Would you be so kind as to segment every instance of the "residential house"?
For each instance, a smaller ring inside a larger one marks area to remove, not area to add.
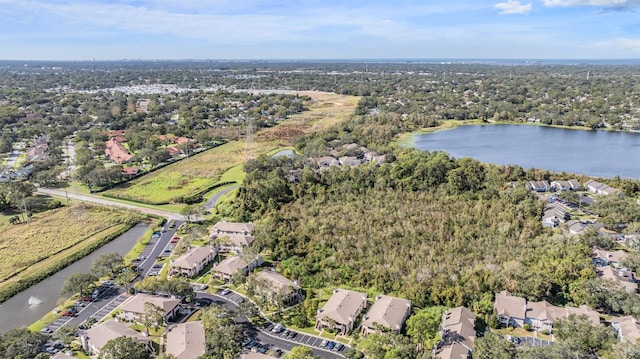
[[[163,309],[163,316],[166,323],[174,319],[176,315],[180,312],[181,308],[179,299],[169,298],[140,293],[139,293],[124,301],[118,308],[120,309],[120,317],[129,321],[138,321],[141,316],[145,314],[145,303],[151,303]]]
[[[610,322],[611,322],[611,327],[617,332],[619,340],[630,342],[635,344],[640,337],[640,327],[637,322],[635,318],[631,316],[626,316],[622,317],[613,317]]]
[[[110,319],[102,323],[98,324],[87,330],[81,335],[80,339],[84,350],[97,356],[107,342],[113,339],[124,336],[133,338],[139,342],[143,343],[151,353],[153,352],[153,348],[151,344],[151,339],[143,334],[132,329],[114,319]]]
[[[559,319],[566,317],[566,312],[565,308],[555,306],[543,300],[538,302],[528,302],[526,308],[524,324],[528,324],[534,330],[544,330],[551,331],[554,322]]]
[[[238,253],[242,252],[244,248],[249,246],[254,242],[254,237],[250,235],[238,234],[226,234],[220,235],[214,234],[211,238],[220,252],[233,252]]]
[[[292,305],[301,302],[303,298],[301,287],[295,282],[272,270],[264,270],[256,274],[256,279],[263,284],[256,287],[260,288],[258,291],[260,295],[264,295],[272,301],[275,301],[277,296],[280,296],[285,304]]]
[[[245,277],[256,268],[260,266],[262,262],[259,256],[252,260],[250,260],[242,256],[233,256],[224,260],[212,268],[212,275],[225,281],[230,282],[236,273],[242,273]]]
[[[383,295],[378,295],[375,301],[363,318],[361,325],[362,327],[362,334],[365,335],[372,333],[380,333],[381,330],[388,330],[395,333],[399,333],[405,321],[410,314],[411,310],[411,303],[409,300]]]
[[[497,313],[500,324],[505,326],[522,327],[526,316],[526,300],[527,299],[513,296],[506,290],[496,294],[494,305]]]
[[[340,165],[340,162],[335,158],[331,156],[324,156],[317,159],[316,160],[318,166],[322,167],[335,166]]]
[[[170,326],[167,328],[166,341],[166,352],[178,359],[195,359],[205,354],[206,348],[205,335],[205,331],[201,321],[193,321]]]
[[[222,222],[218,222],[213,227],[210,234],[211,240],[215,242],[219,252],[234,252],[239,253],[253,242],[254,238],[251,234],[254,227],[253,223]]]
[[[572,235],[579,235],[583,234],[589,230],[591,228],[600,228],[602,224],[596,224],[594,223],[575,220],[571,220],[567,222],[566,223],[567,229],[569,234]]]
[[[566,211],[562,205],[557,202],[553,202],[545,207],[545,211],[542,218],[542,223],[544,227],[558,227],[560,224],[565,222],[567,216]]]
[[[567,191],[571,190],[571,187],[568,181],[558,180],[556,181],[552,181],[550,184],[551,189],[554,191]]]
[[[550,186],[548,182],[549,181],[544,180],[542,181],[531,181],[526,184],[527,188],[533,191],[538,192],[546,192],[550,190]]]
[[[457,307],[450,309],[443,313],[442,322],[440,328],[440,333],[442,340],[435,345],[434,350],[433,357],[447,359],[459,358],[466,359],[470,357],[473,349],[473,344],[476,338],[475,323],[476,315],[465,307]]]
[[[209,263],[214,259],[217,253],[211,246],[194,246],[185,253],[170,263],[171,273],[178,273],[191,278],[198,274]]]
[[[120,164],[125,163],[130,161],[133,157],[124,147],[121,143],[117,142],[115,139],[111,139],[106,142],[105,150],[105,154],[108,159],[116,164]]]
[[[625,268],[619,269],[615,269],[610,266],[604,266],[600,267],[596,267],[596,272],[599,277],[606,279],[613,280],[617,282],[629,292],[635,293],[638,289],[638,285],[636,282],[635,273],[629,271]]]
[[[319,309],[316,317],[316,329],[321,329],[325,328],[338,330],[341,334],[346,334],[352,331],[354,328],[356,320],[359,315],[367,306],[367,298],[366,294],[358,292],[342,289],[335,289],[332,295],[322,308]]]
[[[620,190],[594,180],[588,180],[583,186],[590,192],[595,193],[601,195],[615,195],[622,196],[623,192]]]
[[[128,167],[122,168],[122,174],[126,176],[133,176],[139,173],[140,171],[139,167],[135,166],[130,166],[132,167]]]
[[[494,307],[498,313],[499,322],[503,325],[510,325],[514,327],[523,327],[526,323],[534,330],[544,330],[551,331],[554,323],[559,319],[565,318],[572,314],[580,316],[585,315],[594,325],[598,325],[600,322],[598,313],[587,306],[573,307],[561,307],[555,306],[545,301],[532,302],[528,302],[523,298],[512,296],[508,291],[504,291],[497,294]]]
[[[615,268],[620,268],[620,263],[625,260],[628,256],[627,252],[621,250],[611,251],[607,251],[600,248],[594,245],[593,249],[593,264],[599,267],[602,266],[607,266],[611,265]]]
[[[343,156],[338,159],[338,161],[341,165],[356,166],[362,163],[362,161],[356,157],[352,156]]]
[[[229,222],[223,221],[217,223],[213,226],[211,231],[211,235],[229,235],[234,234],[251,235],[254,228],[254,224],[250,222],[249,223]]]

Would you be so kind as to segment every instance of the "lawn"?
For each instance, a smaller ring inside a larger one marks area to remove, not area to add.
[[[243,140],[233,141],[187,158],[105,192],[107,195],[154,204],[163,204],[181,201],[185,197],[206,189],[213,184],[225,182],[242,182],[244,175],[242,164],[260,154],[269,152],[284,146],[291,146],[295,137],[328,128],[334,124],[345,120],[354,113],[358,98],[354,96],[347,96],[317,92],[301,92],[300,95],[309,95],[312,99],[305,104],[310,110],[292,116],[277,126],[258,132],[254,141],[250,144]]]
[[[29,225],[25,224],[14,225],[0,224],[0,231],[3,235],[0,239],[0,256],[5,259],[0,263],[0,288],[26,276],[40,272],[79,251],[83,250],[106,237],[130,227],[133,222],[140,221],[140,217],[125,211],[112,208],[96,207],[84,204],[79,204],[74,206],[62,208],[34,215]]]

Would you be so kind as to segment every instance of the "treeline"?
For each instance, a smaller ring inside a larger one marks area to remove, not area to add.
[[[239,218],[255,220],[257,225],[256,242],[261,248],[270,250],[286,275],[298,279],[306,287],[346,286],[407,297],[418,307],[437,305],[453,306],[466,305],[480,313],[491,313],[494,292],[506,289],[533,300],[546,299],[556,303],[581,302],[572,296],[571,285],[589,280],[595,276],[590,263],[590,248],[582,239],[560,236],[542,228],[540,220],[544,205],[523,187],[513,188],[505,186],[508,181],[526,180],[528,173],[520,169],[484,165],[472,159],[456,160],[441,152],[428,153],[410,150],[397,152],[396,162],[379,166],[373,164],[347,168],[335,167],[315,172],[311,165],[301,169],[300,182],[288,182],[283,175],[296,167],[295,160],[261,158],[249,164],[250,171],[240,191],[236,209]]]

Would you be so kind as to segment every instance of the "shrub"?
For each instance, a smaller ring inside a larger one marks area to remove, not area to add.
[[[530,324],[524,324],[523,326],[523,330],[524,329],[527,331],[531,331],[531,327]]]

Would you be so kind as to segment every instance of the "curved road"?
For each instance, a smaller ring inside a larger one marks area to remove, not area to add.
[[[150,214],[176,220],[185,220],[182,215],[172,212],[149,208],[132,204],[117,202],[106,198],[89,195],[81,194],[67,190],[68,191],[57,189],[39,187],[36,192],[40,193],[55,196],[89,202],[107,206],[114,206],[138,211],[145,214]]]
[[[240,187],[239,185],[233,185],[231,186],[223,189],[218,192],[211,197],[205,204],[205,210],[209,210],[214,207],[214,206],[221,197],[230,191],[236,189]]]

